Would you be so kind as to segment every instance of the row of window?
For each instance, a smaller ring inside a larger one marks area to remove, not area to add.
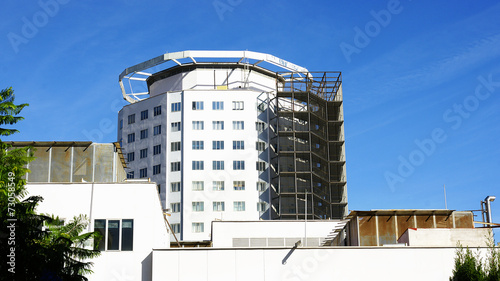
[[[201,201],[192,202],[192,212],[205,212],[205,202]],[[213,201],[212,204],[212,210],[219,212],[225,211],[225,201]],[[233,211],[238,212],[245,211],[246,209],[245,201],[233,201]],[[181,212],[181,205],[180,201],[175,203],[171,203],[171,213],[177,213]],[[265,211],[267,204],[264,202],[257,202],[257,211]]]
[[[149,110],[144,110],[140,112],[140,119],[143,120],[149,119]],[[135,114],[131,114],[127,116],[127,121],[129,125],[135,123]],[[157,106],[153,108],[153,115],[156,116],[161,115],[161,106]],[[123,127],[123,120],[120,120],[120,124],[119,126],[121,130]]]
[[[205,128],[204,123],[206,122],[202,121],[192,121],[192,129],[195,130],[204,130]],[[224,130],[224,121],[212,121],[212,129],[215,130]],[[232,125],[233,130],[244,130],[244,121],[232,121]],[[256,130],[259,131],[264,131],[265,127],[265,123],[263,122],[256,122]],[[178,123],[180,128],[180,122],[175,122]],[[176,123],[171,123],[174,124]]]
[[[232,149],[235,150],[244,150],[245,146],[245,144],[243,140],[235,140],[237,141],[232,141]],[[204,150],[204,141],[202,140],[194,140],[196,141],[192,141],[192,149],[195,150]],[[224,141],[220,140],[212,141],[212,149],[215,150],[224,150]],[[265,149],[265,143],[263,142],[256,142],[256,150],[260,151],[264,151]],[[171,145],[172,151],[176,151],[180,150],[180,142],[173,142]]]
[[[139,178],[147,178],[148,176],[148,171],[147,167],[145,168],[143,168],[139,169]],[[153,166],[153,175],[156,175],[161,173],[161,165],[159,164]],[[134,171],[129,171],[127,174],[127,179],[133,179],[135,178],[135,174]]]
[[[147,158],[148,154],[148,148],[144,148],[143,150],[142,148],[139,152],[140,159]],[[130,152],[126,154],[127,162],[129,162],[129,163],[135,160],[135,152]],[[153,155],[156,155],[161,154],[161,144],[160,144],[153,146]]]
[[[204,223],[200,222],[195,222],[197,223],[192,223],[192,232],[195,233],[203,233],[204,231]],[[178,224],[171,224],[172,230],[175,233],[180,233],[180,224],[176,223]]]
[[[136,133],[131,133],[127,135],[127,141],[128,143],[132,143],[135,142],[136,137],[135,134]],[[148,138],[149,133],[148,129],[145,129],[140,131],[140,139],[144,139]],[[153,127],[153,134],[154,136],[162,134],[161,133],[161,125],[158,125]]]
[[[101,234],[101,239],[94,241],[94,249],[101,251],[111,250],[120,251],[133,251],[133,232],[134,224],[133,219],[123,219],[119,220],[115,219],[111,220],[101,219],[94,219],[94,230]]]
[[[205,190],[204,181],[192,181],[192,190],[195,191],[201,191]],[[222,191],[226,188],[225,187],[224,181],[212,181],[212,190],[217,191]],[[237,191],[240,191],[245,190],[245,185],[246,187],[245,181],[233,181],[233,189]],[[181,190],[181,182],[172,182],[171,185],[171,192],[180,192]],[[256,189],[261,192],[265,191],[266,187],[266,182],[257,182],[256,185]]]
[[[244,110],[244,101],[232,101],[232,110]],[[202,101],[193,101],[192,104],[192,110],[204,110],[204,102]],[[213,101],[212,104],[212,110],[224,110],[224,102],[222,101]],[[180,103],[176,103],[176,108],[178,106],[180,109]],[[172,110],[174,107],[174,103],[172,103]],[[178,111],[181,109],[177,110]]]
[[[213,160],[212,163],[212,170],[224,170],[225,168],[225,161],[223,160]],[[233,170],[245,170],[245,161],[243,160],[233,160]],[[202,160],[193,160],[192,163],[192,170],[204,170],[204,161]],[[178,162],[171,162],[171,172],[176,172],[181,170],[181,166],[180,161]],[[256,164],[256,170],[261,171],[265,171],[266,167],[266,162],[261,161],[257,161]]]

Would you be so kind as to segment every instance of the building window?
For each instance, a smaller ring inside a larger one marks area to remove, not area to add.
[[[175,102],[177,103],[172,103],[171,106],[171,112],[177,112],[181,110],[181,103],[179,102]]]
[[[224,130],[224,121],[214,121],[212,122],[213,124],[213,130]]]
[[[153,155],[161,154],[161,144],[159,144],[154,146],[153,147]],[[180,141],[179,143],[179,150],[180,148]]]
[[[223,150],[224,148],[224,141],[213,141],[213,150]]]
[[[119,129],[122,129],[123,127],[123,120],[122,118],[119,122]]]
[[[140,152],[140,158],[142,159],[147,157],[147,150],[148,150],[146,147],[145,149],[141,149]]]
[[[192,202],[192,208],[193,212],[200,212],[204,211],[204,202]]]
[[[236,211],[245,211],[245,202],[243,201],[234,201],[233,204],[233,210]]]
[[[181,211],[181,205],[178,201],[177,203],[171,203],[171,212],[173,213],[177,213]]]
[[[225,203],[223,202],[213,202],[213,211],[217,211],[222,212],[220,211],[225,211]]]
[[[171,224],[172,229],[173,233],[180,233],[180,224],[176,223],[177,224]]]
[[[233,101],[232,104],[232,109],[235,110],[243,110],[244,108],[244,102],[242,101]]]
[[[233,150],[243,150],[244,148],[244,141],[242,140],[238,141],[233,141]]]
[[[192,170],[204,170],[204,161],[192,161]]]
[[[147,168],[143,168],[139,170],[140,174],[140,178],[146,178],[147,176]]]
[[[265,127],[265,123],[263,122],[256,122],[256,130],[260,132],[264,131]]]
[[[263,190],[264,192],[267,186],[266,182],[258,182],[257,181],[256,186],[257,191],[263,192]]]
[[[158,165],[154,165],[153,168],[153,175],[156,175],[161,173],[161,166],[159,163]]]
[[[171,185],[171,192],[180,192],[181,188],[181,183],[179,182],[172,182]]]
[[[257,205],[257,211],[262,212],[266,211],[267,207],[267,206],[266,202],[258,202]]]
[[[224,181],[213,181],[213,190],[216,191],[223,191],[224,189]]]
[[[233,161],[233,170],[244,170],[245,168],[245,161],[238,160],[234,160],[236,161]]]
[[[194,130],[204,130],[204,121],[192,121],[193,129]]]
[[[135,114],[130,114],[132,115],[128,115],[128,124],[132,124],[135,123]]]
[[[135,156],[134,152],[129,152],[131,153],[127,153],[127,162],[131,162],[134,161]]]
[[[264,112],[266,108],[266,104],[265,102],[261,102],[261,103],[257,105],[257,110],[260,112]]]
[[[140,133],[140,138],[143,139],[149,138],[148,137],[148,129],[143,129],[145,130],[141,130]]]
[[[202,101],[193,101],[192,104],[192,109],[195,110],[203,110],[204,108],[204,102]]]
[[[179,171],[181,170],[181,166],[180,162],[171,162],[171,170],[172,172]]]
[[[244,130],[244,121],[233,121],[233,130]]]
[[[257,161],[256,165],[256,169],[259,171],[265,171],[266,169],[266,162],[261,161]]]
[[[181,227],[179,223],[174,223],[176,224],[171,224],[172,230],[173,233],[176,234],[180,233],[180,231]]]
[[[233,187],[235,191],[240,191],[245,190],[245,181],[233,181]]]
[[[256,150],[261,151],[265,151],[266,146],[265,142],[256,142]]]
[[[127,179],[134,179],[134,171],[131,171],[127,173]]]
[[[204,232],[204,223],[200,222],[193,222],[192,225],[192,232],[195,233],[200,233]]]
[[[224,170],[224,161],[214,160],[213,163],[213,170]]]
[[[203,191],[204,189],[204,182],[202,181],[193,181],[192,184],[192,190],[195,191]]]
[[[172,152],[176,151],[180,151],[181,149],[181,142],[172,142],[171,145],[171,150]]]
[[[213,101],[212,104],[212,109],[215,110],[223,110],[224,108],[224,102],[222,101]]]
[[[161,134],[161,125],[158,125],[153,128],[154,132],[154,134],[155,136]],[[179,129],[180,127],[180,122],[179,124]]]
[[[141,120],[149,119],[148,118],[148,110],[143,110],[145,111],[141,111]]]
[[[155,107],[154,108],[154,116],[161,115],[161,106],[157,106]]]
[[[101,238],[99,241],[95,241],[94,245],[94,249],[101,251],[111,250],[132,251],[133,249],[133,219],[113,220],[100,219],[96,219],[94,222],[94,230],[101,234]],[[121,226],[121,232],[120,229],[120,224]]]
[[[192,149],[195,150],[203,150],[204,148],[204,141],[192,141]]]
[[[129,133],[127,137],[128,143],[131,143],[135,141],[135,133],[131,133],[130,135]]]
[[[171,130],[172,132],[176,132],[180,131],[181,127],[181,122],[175,122],[171,123]]]

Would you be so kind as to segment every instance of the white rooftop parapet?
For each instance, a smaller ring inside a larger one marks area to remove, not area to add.
[[[201,60],[206,59],[214,59],[213,63],[218,61],[216,59],[227,61],[227,59],[234,59],[234,63],[244,63],[256,66],[262,62],[266,62],[279,67],[286,71],[307,73],[307,69],[269,54],[247,51],[183,51],[179,52],[167,53],[125,69],[119,76],[119,82],[124,99],[131,103],[139,101],[149,96],[149,92],[133,92],[131,81],[140,81],[145,82],[147,78],[153,74],[144,71],[164,63],[173,62],[178,65],[193,64],[198,64],[197,59]],[[130,93],[126,92],[122,79],[128,79],[130,87]],[[139,75],[137,78],[133,75]]]

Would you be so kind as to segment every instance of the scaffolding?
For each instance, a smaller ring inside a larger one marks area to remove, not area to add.
[[[341,72],[290,72],[276,74],[276,93],[270,104],[271,112],[270,129],[272,136],[270,141],[271,155],[271,203],[273,219],[342,219],[346,217],[347,205],[343,119]]]

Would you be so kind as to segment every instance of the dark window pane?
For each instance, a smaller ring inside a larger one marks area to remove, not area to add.
[[[94,241],[94,249],[97,250],[101,251],[105,251],[105,245],[104,241],[105,237],[106,221],[107,220],[100,219],[96,219],[94,223],[94,231],[96,231],[101,234],[101,238],[98,240]]]
[[[107,248],[109,250],[119,250],[119,237],[120,221],[118,220],[109,220],[108,223],[109,223],[108,227]]]
[[[122,241],[121,250],[124,251],[132,251],[133,249],[133,220],[131,219],[125,219],[123,220],[122,221]]]

